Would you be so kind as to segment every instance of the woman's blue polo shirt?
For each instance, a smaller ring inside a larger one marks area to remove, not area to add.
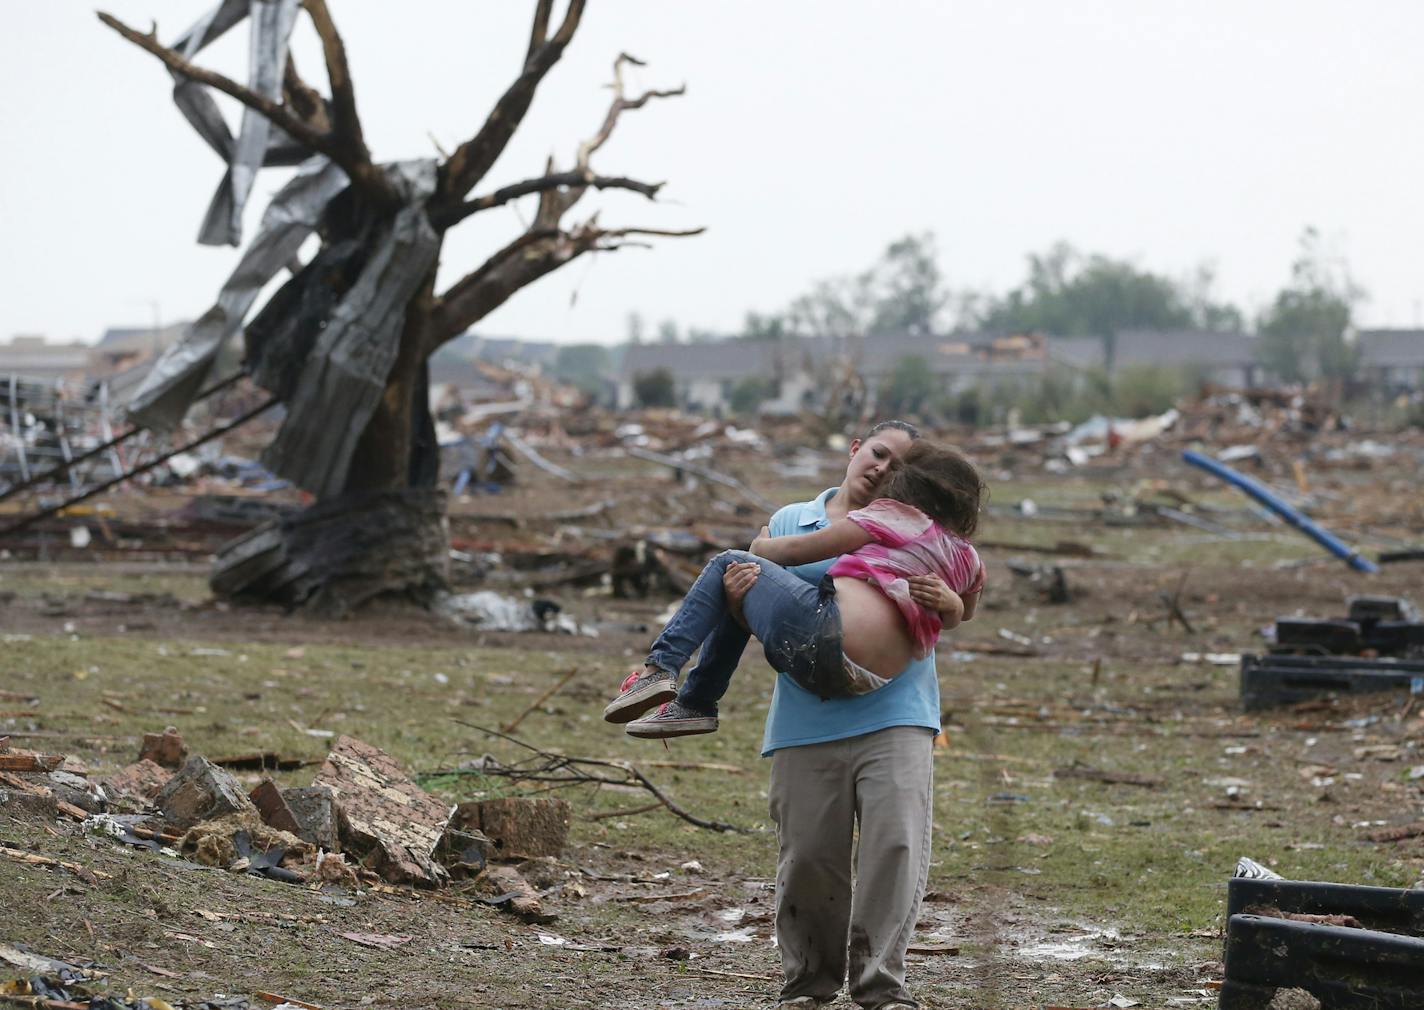
[[[825,700],[795,684],[786,674],[778,672],[765,729],[761,755],[766,756],[779,749],[844,739],[898,726],[919,726],[936,733],[940,732],[940,700],[934,653],[923,659],[912,661],[899,676],[883,687],[866,695]],[[772,536],[808,533],[827,526],[826,504],[839,489],[830,488],[813,500],[783,507],[773,515],[768,525]],[[834,562],[834,558],[787,569],[812,584],[818,584]]]

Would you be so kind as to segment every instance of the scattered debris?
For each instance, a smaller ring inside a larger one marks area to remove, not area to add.
[[[1186,450],[1182,457],[1185,461],[1201,468],[1237,487],[1350,565],[1355,570],[1367,573],[1378,573],[1378,566],[1282,500],[1258,481],[1227,466],[1217,460],[1194,450]]]
[[[1424,891],[1237,876],[1228,883],[1225,974],[1220,997],[1221,1010],[1251,1010],[1255,1008],[1311,1005],[1295,995],[1288,1004],[1280,1002],[1281,991],[1300,991],[1333,1010],[1405,1010],[1417,1005],[1418,992],[1424,991]]]
[[[490,865],[478,879],[478,885],[490,897],[478,899],[483,903],[506,910],[524,922],[543,924],[555,921],[557,916],[544,911],[537,892],[514,867],[506,865]]]
[[[1241,698],[1244,709],[1253,710],[1296,703],[1328,695],[1345,695],[1403,689],[1413,694],[1424,692],[1424,661],[1411,661],[1320,656],[1274,655],[1242,655],[1241,660]]]

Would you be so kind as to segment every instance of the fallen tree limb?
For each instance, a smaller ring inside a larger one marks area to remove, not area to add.
[[[0,846],[0,854],[17,862],[46,867],[56,867],[69,871],[87,882],[93,883],[98,879],[110,879],[111,875],[100,871],[91,870],[79,864],[60,860],[3,846]]]
[[[512,743],[536,755],[534,763],[526,765],[504,765],[487,756],[477,767],[464,769],[445,769],[430,774],[473,774],[496,775],[518,780],[571,784],[590,783],[621,786],[636,785],[648,791],[663,806],[680,818],[694,825],[719,832],[752,833],[755,829],[699,817],[682,808],[633,764],[619,760],[575,757],[546,751],[507,733],[455,719],[457,724]],[[613,769],[622,773],[622,777],[617,778],[583,770],[584,767]]]
[[[573,667],[557,682],[545,691],[518,715],[502,728],[502,732],[507,734],[512,733],[529,714],[536,710],[574,678],[579,671],[579,667]]]

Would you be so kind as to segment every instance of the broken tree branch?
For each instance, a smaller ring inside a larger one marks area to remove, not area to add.
[[[754,829],[699,817],[683,809],[635,766],[630,763],[616,760],[574,757],[546,751],[509,734],[455,719],[455,723],[514,744],[531,752],[541,760],[541,765],[527,767],[495,765],[488,758],[476,772],[480,774],[497,775],[531,781],[559,781],[570,783],[590,782],[612,785],[629,785],[629,780],[645,789],[673,814],[697,826],[720,832],[751,833]],[[577,766],[615,769],[623,773],[626,778],[616,779],[581,771]],[[448,769],[431,774],[459,774],[469,769]]]
[[[547,40],[548,25],[552,11],[553,0],[539,0],[531,29],[530,41],[526,53],[526,64],[530,61]]]
[[[524,710],[502,728],[502,732],[507,734],[512,733],[529,714],[536,710],[574,678],[579,671],[579,667],[573,667],[557,682],[541,694]]]
[[[458,203],[484,177],[503,151],[527,112],[539,83],[558,60],[573,37],[583,13],[586,0],[570,0],[563,22],[554,36],[543,41],[535,49],[533,42],[547,33],[550,5],[542,2],[537,9],[531,36],[531,49],[521,73],[500,98],[475,136],[459,146],[442,168],[439,188],[440,202],[448,205]]]
[[[577,154],[576,165],[581,169],[587,169],[591,155],[608,140],[619,117],[623,111],[640,108],[653,98],[677,97],[686,93],[685,85],[670,90],[648,90],[636,99],[625,99],[622,75],[623,64],[627,63],[637,66],[646,66],[644,62],[626,53],[620,53],[614,63],[614,98],[606,115],[604,122],[595,136],[581,144]]]
[[[298,71],[293,56],[289,53],[284,69],[283,90],[283,104],[294,111],[316,131],[320,133],[326,133],[331,129],[330,112],[325,98],[314,88],[307,84]]]
[[[432,222],[437,228],[448,229],[473,214],[496,207],[523,196],[555,189],[594,187],[598,189],[615,188],[639,192],[652,201],[665,183],[649,183],[625,177],[611,177],[597,176],[585,170],[556,173],[515,183],[497,190],[493,193],[467,201],[432,216]]]
[[[156,25],[149,33],[139,32],[108,13],[100,11],[96,14],[102,22],[126,39],[156,57],[171,71],[224,93],[264,116],[296,141],[329,158],[346,171],[351,181],[384,205],[394,205],[398,199],[384,175],[365,157],[342,143],[335,134],[317,130],[304,118],[282,104],[267,98],[221,74],[194,64],[172,49],[158,41]]]
[[[354,157],[367,164],[372,160],[364,139],[363,132],[357,111],[355,95],[344,45],[324,0],[302,0],[321,41],[332,98],[332,130],[336,143],[349,150]]]

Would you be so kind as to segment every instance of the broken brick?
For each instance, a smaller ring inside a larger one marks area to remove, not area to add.
[[[313,784],[329,787],[335,794],[340,814],[341,839],[346,850],[360,854],[365,863],[392,882],[410,882],[428,886],[445,882],[449,875],[432,857],[453,809],[421,789],[405,773],[395,759],[379,749],[346,735],[337,739]]]
[[[115,794],[128,796],[151,803],[158,794],[173,776],[173,772],[158,765],[152,761],[145,759],[126,766],[107,778],[101,780],[101,784]]]
[[[459,830],[481,832],[490,839],[492,857],[503,860],[561,855],[567,840],[570,821],[570,807],[567,801],[559,798],[510,798],[465,802],[457,807],[451,824]]]
[[[168,727],[161,733],[144,733],[138,760],[149,760],[165,768],[178,769],[183,765],[188,756],[188,748],[175,727]]]
[[[248,794],[249,798],[256,807],[264,823],[273,828],[300,836],[300,824],[287,804],[280,789],[271,779],[265,779]]]

